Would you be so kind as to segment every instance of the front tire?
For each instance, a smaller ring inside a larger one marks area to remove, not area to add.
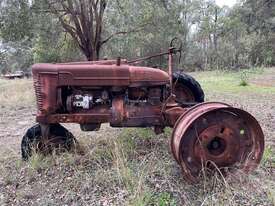
[[[74,136],[65,128],[59,124],[50,124],[49,127],[49,137],[44,140],[42,137],[41,125],[37,124],[27,130],[26,134],[23,137],[21,144],[21,151],[22,159],[24,160],[28,160],[34,153],[34,152],[43,154],[44,155],[50,154],[54,151],[63,152],[67,151],[71,151],[75,146],[77,142]]]

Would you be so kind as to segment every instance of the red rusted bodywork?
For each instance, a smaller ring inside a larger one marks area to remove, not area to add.
[[[166,86],[169,82],[169,77],[167,73],[162,70],[144,67],[135,67],[124,64],[120,66],[113,65],[91,64],[86,63],[78,64],[72,63],[74,64],[36,64],[32,68],[38,107],[37,121],[43,123],[55,123],[59,122],[66,123],[79,123],[83,124],[94,123],[104,123],[109,122],[113,125],[128,126],[144,126],[165,125],[161,113],[162,106],[160,105],[154,106],[146,104],[142,105],[142,107],[137,107],[129,105],[124,105],[124,100],[120,97],[113,99],[112,107],[102,105],[94,108],[89,111],[84,111],[75,113],[58,113],[57,111],[61,103],[58,100],[58,90],[63,87],[88,87],[92,89],[103,88],[110,90],[129,88]],[[121,116],[119,120],[121,120],[119,123],[116,116]]]
[[[101,123],[109,123],[114,127],[155,127],[155,133],[161,133],[165,127],[174,127],[171,142],[171,147],[173,155],[182,168],[184,176],[188,181],[196,181],[204,165],[212,168],[211,164],[215,164],[217,168],[230,167],[240,163],[243,171],[247,172],[255,168],[261,160],[264,148],[264,140],[263,133],[257,121],[248,113],[223,103],[206,103],[198,104],[192,107],[177,102],[175,93],[180,96],[188,96],[184,99],[192,99],[192,91],[182,87],[173,86],[172,71],[172,49],[169,54],[169,74],[159,69],[127,65],[127,60],[89,62],[58,64],[35,64],[32,69],[38,109],[37,116],[37,121],[44,125],[56,123],[78,123],[84,128],[94,130],[98,129]]]

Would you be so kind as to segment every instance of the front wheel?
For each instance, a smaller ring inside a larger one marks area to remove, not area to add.
[[[50,124],[49,127],[49,136],[43,140],[42,135],[41,127],[38,123],[36,125],[27,130],[27,131],[22,140],[21,145],[21,152],[22,158],[23,160],[27,160],[32,156],[34,152],[43,154],[45,155],[50,154],[54,151],[63,152],[67,151],[71,151],[75,147],[77,142],[74,136],[65,128],[59,124]]]

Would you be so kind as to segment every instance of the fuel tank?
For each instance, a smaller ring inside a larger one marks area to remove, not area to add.
[[[123,64],[119,66],[115,64],[104,64],[104,60],[103,63],[96,64],[94,63],[78,63],[56,64],[37,64],[33,65],[32,69],[33,75],[36,79],[40,76],[48,77],[53,80],[53,79],[57,80],[56,86],[65,86],[69,85],[78,86],[125,86],[129,87],[150,86],[157,86],[167,84],[169,83],[169,77],[167,73],[159,69],[157,69],[146,67],[130,66],[126,64]]]

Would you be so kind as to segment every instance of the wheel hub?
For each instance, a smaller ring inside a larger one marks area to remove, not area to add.
[[[220,166],[228,165],[233,164],[234,159],[232,154],[237,154],[239,150],[240,146],[240,138],[233,129],[229,127],[225,127],[222,125],[215,125],[207,128],[202,132],[194,145],[194,155],[197,161],[211,161]]]

